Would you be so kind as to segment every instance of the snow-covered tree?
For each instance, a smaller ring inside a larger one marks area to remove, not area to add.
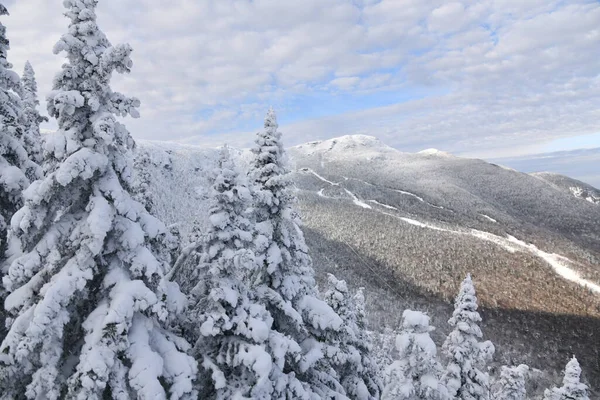
[[[47,121],[46,117],[41,116],[38,110],[39,102],[37,91],[37,84],[33,68],[29,61],[27,61],[24,68],[23,74],[21,78],[21,91],[20,91],[22,102],[24,123],[23,144],[28,153],[31,160],[41,165],[43,160],[42,144],[42,140],[40,132],[40,123]]]
[[[396,355],[395,340],[398,334],[398,333],[390,327],[386,326],[383,332],[379,333],[375,333],[374,340],[374,344],[372,354],[379,371],[380,380],[385,383],[388,379],[387,373],[388,371],[388,367],[396,360],[395,353]]]
[[[455,328],[448,336],[443,346],[443,351],[449,361],[443,379],[444,383],[452,397],[463,400],[479,400],[488,399],[490,390],[489,376],[485,369],[486,363],[491,360],[495,349],[491,341],[479,342],[483,335],[479,325],[481,318],[478,312],[477,297],[470,273],[462,283],[454,304],[455,308],[452,318],[447,322]]]
[[[291,183],[286,164],[285,155],[275,114],[271,108],[265,118],[265,129],[257,135],[250,175],[254,183],[254,216],[256,223],[255,251],[259,268],[253,279],[260,302],[265,304],[273,319],[270,342],[270,352],[274,359],[270,378],[273,383],[272,398],[345,398],[342,388],[324,352],[327,345],[319,340],[326,336],[324,330],[340,331],[342,319],[322,300],[318,298],[312,265],[297,214],[294,209],[295,198],[291,190]]]
[[[132,64],[129,45],[112,46],[96,24],[96,0],[64,0],[71,26],[54,47],[55,53],[65,52],[68,60],[54,79],[54,89],[47,98],[49,115],[57,119],[58,133],[47,146],[57,163],[44,179],[34,182],[24,193],[25,204],[14,216],[11,223],[11,244],[19,245],[23,253],[11,263],[2,282],[9,292],[5,305],[12,318],[9,332],[0,347],[0,384],[4,399],[131,399],[174,399],[193,398],[193,382],[197,369],[196,361],[186,354],[189,344],[170,330],[170,320],[175,313],[184,309],[186,301],[176,284],[163,279],[167,263],[159,256],[162,239],[167,232],[166,227],[130,197],[133,140],[123,124],[116,121],[116,116],[137,116],[139,101],[110,90],[112,72],[129,73]]]
[[[331,361],[333,367],[349,398],[363,400],[379,399],[381,388],[379,380],[377,367],[371,357],[371,339],[366,331],[365,322],[364,295],[361,288],[357,293],[355,297],[351,297],[346,282],[338,279],[330,273],[328,279],[328,289],[324,297],[325,301],[342,319],[343,323],[340,331],[327,332],[330,336],[327,341],[332,354],[327,354],[327,359]]]
[[[514,367],[502,366],[501,371],[500,379],[498,383],[498,388],[493,397],[494,400],[526,400],[526,377],[529,370],[527,365],[522,364]]]
[[[13,214],[22,204],[22,192],[29,184],[31,179],[37,179],[41,173],[39,166],[30,160],[21,142],[23,134],[22,117],[23,119],[22,105],[18,93],[20,93],[20,80],[18,75],[11,70],[12,66],[7,59],[7,53],[9,49],[9,40],[7,39],[5,26],[0,23],[0,262],[4,261],[7,242],[6,237],[7,227]],[[9,15],[6,7],[0,3],[0,16]]]
[[[589,400],[588,389],[587,385],[581,382],[581,369],[577,360],[574,356],[566,366],[563,381],[563,386],[559,388],[546,389],[544,393],[544,400]]]
[[[7,257],[7,233],[8,225],[15,211],[22,207],[22,192],[29,184],[31,179],[36,179],[41,176],[41,169],[37,164],[30,160],[26,150],[21,141],[23,137],[23,118],[22,105],[18,94],[20,90],[20,81],[18,75],[11,70],[12,66],[7,59],[7,55],[9,48],[9,40],[7,39],[5,26],[0,22],[0,277],[2,277]],[[5,308],[0,306],[0,341],[5,337]],[[8,16],[8,9],[0,2],[0,16]],[[3,304],[6,293],[0,286],[0,304]]]
[[[213,186],[213,196],[209,219],[210,225],[206,234],[205,252],[202,256],[195,279],[196,285],[191,294],[192,299],[188,312],[187,324],[191,340],[195,341],[194,352],[204,371],[204,378],[199,382],[201,398],[229,399],[244,398],[269,398],[270,389],[271,355],[265,350],[272,321],[264,306],[256,303],[251,293],[249,277],[256,271],[256,265],[252,248],[253,232],[251,223],[245,214],[252,198],[243,177],[238,173],[226,147],[222,152],[218,173]]]
[[[383,400],[399,400],[403,399],[410,400],[422,399],[435,400],[445,400],[449,398],[447,390],[440,380],[443,370],[437,358],[437,347],[429,335],[435,328],[429,325],[429,317],[421,312],[404,310],[401,331],[396,340],[396,346],[399,358],[388,367],[386,384],[382,396]]]

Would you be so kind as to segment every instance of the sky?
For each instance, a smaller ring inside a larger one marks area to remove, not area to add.
[[[141,100],[141,119],[125,121],[135,139],[168,140],[213,147],[225,143],[241,147],[249,146],[270,105],[277,111],[286,146],[349,134],[369,134],[404,152],[435,148],[465,156],[485,158],[518,157],[529,154],[600,146],[600,0],[468,0],[460,1],[416,0],[147,0],[99,0],[98,23],[113,44],[128,42],[134,47],[132,74],[113,78],[113,88]],[[2,19],[12,46],[8,57],[18,73],[28,59],[36,70],[42,102],[65,58],[52,52],[53,47],[68,25],[60,0],[5,0],[11,15]],[[52,120],[46,129],[54,129]]]

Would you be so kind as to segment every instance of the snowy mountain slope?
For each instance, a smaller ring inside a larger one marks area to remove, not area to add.
[[[598,369],[594,366],[596,343],[594,333],[600,330],[600,271],[599,265],[600,208],[573,195],[544,180],[477,160],[462,159],[443,152],[430,150],[415,154],[402,153],[369,136],[349,136],[295,147],[289,151],[307,238],[320,280],[329,272],[348,280],[353,287],[366,286],[373,328],[396,327],[403,308],[409,307],[430,312],[439,340],[447,331],[446,321],[452,311],[449,302],[467,272],[473,273],[484,309],[485,334],[498,345],[498,362],[528,362],[534,367],[558,372],[568,357],[575,352],[589,372],[588,380],[598,380]],[[179,223],[183,241],[188,238],[194,223],[203,226],[206,213],[206,189],[214,170],[216,152],[191,146],[146,142],[139,145],[138,160],[146,158],[152,162],[137,163],[149,171],[153,211],[168,223]],[[245,164],[248,152],[239,152],[239,164]]]
[[[600,204],[600,190],[588,184],[566,176],[558,174],[546,172],[541,172],[539,173],[532,173],[531,175],[548,182],[560,189],[576,197],[594,204]]]

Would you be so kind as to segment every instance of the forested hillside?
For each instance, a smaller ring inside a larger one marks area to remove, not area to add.
[[[128,117],[139,118],[140,100],[111,89],[112,75],[132,73],[131,45],[113,45],[97,24],[97,0],[64,0],[68,28],[53,48],[66,59],[54,77],[52,90],[45,94],[48,114],[58,130],[42,137],[36,78],[30,62],[19,77],[8,60],[9,41],[5,27],[0,23],[0,368],[0,400],[114,399],[169,400],[209,399],[456,400],[590,400],[600,387],[600,374],[597,337],[600,325],[600,214],[596,189],[565,177],[523,174],[478,160],[460,158],[432,149],[415,154],[400,152],[367,135],[349,136],[287,148],[274,110],[269,108],[250,149],[208,149],[157,142],[136,142],[125,125]],[[8,17],[8,10],[0,2],[0,17]]]
[[[452,311],[452,300],[464,276],[471,271],[476,280],[482,309],[484,333],[497,345],[493,363],[498,373],[502,364],[529,363],[536,378],[530,389],[539,393],[559,376],[564,365],[573,354],[578,355],[590,383],[597,380],[596,332],[600,325],[598,317],[597,261],[598,211],[596,206],[535,177],[476,160],[463,159],[439,152],[429,151],[418,154],[400,153],[373,138],[358,136],[307,144],[290,149],[290,158],[306,239],[314,262],[317,279],[322,289],[326,287],[328,272],[346,280],[351,289],[365,288],[370,330],[381,333],[399,328],[404,308],[427,311],[437,329],[431,335],[440,346],[450,328],[445,322]],[[139,160],[161,160],[149,166],[152,192],[156,191],[155,210],[185,234],[204,224],[206,189],[218,151],[156,142],[142,142],[137,152]],[[199,202],[196,216],[178,213],[189,200],[174,194],[181,190],[195,193]],[[247,151],[236,151],[237,162],[244,169],[252,155]]]

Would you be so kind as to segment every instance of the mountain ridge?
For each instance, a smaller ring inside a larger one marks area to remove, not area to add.
[[[354,288],[366,286],[372,328],[379,330],[397,327],[402,309],[409,308],[428,311],[440,334],[447,332],[446,321],[451,311],[451,301],[466,273],[471,271],[476,282],[484,318],[484,332],[491,337],[501,350],[497,356],[499,363],[526,362],[534,367],[558,374],[568,356],[576,354],[588,372],[588,380],[597,387],[600,377],[591,348],[598,348],[593,335],[600,327],[600,282],[600,208],[539,177],[504,168],[476,159],[401,152],[368,137],[361,136],[315,142],[289,148],[288,153],[306,237],[315,265],[318,281],[323,284],[327,273],[333,273]],[[217,151],[191,146],[141,142],[137,152],[138,164],[149,173],[155,196],[152,200],[155,214],[170,224],[179,222],[182,238],[188,238],[194,226],[203,226],[207,205],[207,192],[216,164]],[[239,165],[246,166],[249,154],[247,150],[234,151]],[[158,161],[156,165],[140,163],[144,158]]]

